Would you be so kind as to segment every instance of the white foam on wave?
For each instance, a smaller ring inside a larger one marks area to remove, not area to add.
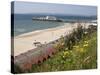
[[[37,30],[25,33],[21,34],[17,36],[16,37],[16,38],[21,37],[23,37],[31,35],[39,35],[37,34],[41,33],[49,31],[52,31],[60,29],[67,27],[69,27],[69,24],[68,26],[69,23],[65,23],[61,26],[60,26],[53,28],[49,28],[41,30]],[[22,29],[21,31],[23,31]]]
[[[17,29],[14,31],[21,32],[25,32],[27,30],[25,29],[24,29],[20,28],[22,29]]]

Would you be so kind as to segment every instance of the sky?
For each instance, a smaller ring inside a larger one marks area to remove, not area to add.
[[[95,6],[89,6],[77,5],[65,4],[61,4],[47,3],[41,3],[31,2],[27,2],[15,1],[14,6],[14,13],[17,14],[27,14],[31,13],[32,14],[37,14],[35,13],[40,14],[58,14],[69,15],[67,14],[76,15],[87,15],[85,16],[97,15],[97,7]]]

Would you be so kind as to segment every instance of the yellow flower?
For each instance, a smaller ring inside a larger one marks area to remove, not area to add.
[[[69,53],[70,52],[66,51],[65,50],[64,55],[68,55]]]
[[[83,52],[82,53],[86,51],[82,48],[78,48],[80,49],[75,49],[79,52]]]
[[[84,41],[85,44],[87,41]]]
[[[86,47],[89,46],[87,45],[89,44],[86,44],[82,46]]]
[[[79,48],[79,46],[72,46],[75,48]]]
[[[69,52],[72,53],[72,51]]]
[[[82,48],[80,48],[80,52],[84,52],[84,49]]]
[[[65,58],[65,56],[62,57]]]
[[[84,41],[84,43],[88,44],[88,41]]]

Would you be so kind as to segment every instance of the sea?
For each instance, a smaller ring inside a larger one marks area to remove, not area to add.
[[[41,30],[45,29],[52,28],[64,25],[64,23],[76,21],[85,21],[83,22],[87,21],[96,20],[96,16],[84,16],[70,15],[49,15],[45,14],[47,15],[35,14],[14,14],[10,16],[14,16],[14,19],[11,19],[11,22],[14,21],[13,25],[12,23],[13,28],[11,32],[14,32],[14,36],[16,36],[20,35],[24,33],[27,33],[32,31]],[[44,16],[55,16],[56,17],[64,20],[64,22],[56,22],[52,21],[54,22],[50,21],[40,21],[32,20],[33,17],[43,17]]]

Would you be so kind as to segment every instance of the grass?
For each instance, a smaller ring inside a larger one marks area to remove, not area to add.
[[[86,36],[80,40],[77,44],[75,44],[71,50],[67,50],[69,49],[66,47],[65,47],[59,51],[50,58],[42,63],[41,63],[37,65],[33,65],[33,66],[30,72],[41,72],[56,71],[60,71],[73,70],[88,69],[93,69],[97,68],[97,32],[93,32],[91,35],[87,36]]]

